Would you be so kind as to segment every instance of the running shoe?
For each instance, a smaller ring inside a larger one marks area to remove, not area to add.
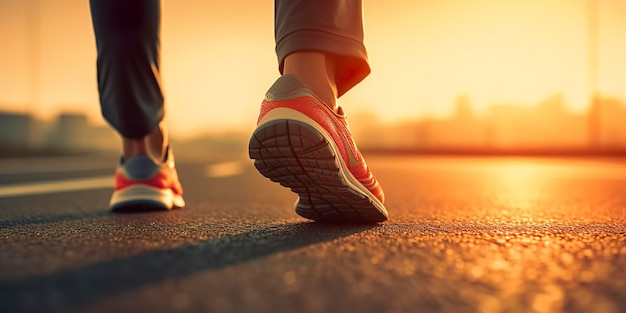
[[[116,172],[115,181],[115,189],[110,202],[111,211],[143,211],[166,210],[184,207],[185,203],[182,196],[182,188],[178,178],[173,153],[168,146],[166,157],[163,162],[159,162],[148,156],[135,156],[126,161],[122,157]]]
[[[303,217],[317,221],[340,222],[383,222],[389,217],[383,204],[384,194],[380,185],[370,171],[356,145],[349,130],[346,118],[341,107],[335,113],[319,99],[294,75],[284,75],[276,81],[267,93],[262,104],[257,126],[249,142],[249,155],[260,173],[271,180],[289,188],[299,196],[295,206],[296,212]]]

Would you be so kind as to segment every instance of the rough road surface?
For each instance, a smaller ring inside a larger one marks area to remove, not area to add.
[[[440,312],[626,312],[626,160],[587,159],[521,159],[393,157],[370,156],[367,161],[386,191],[390,221],[375,225],[330,225],[309,222],[295,215],[292,208],[296,196],[258,175],[249,160],[222,162],[179,162],[179,171],[185,188],[187,207],[179,211],[133,214],[114,214],[106,211],[114,159],[73,157],[58,159],[0,160],[0,312]]]

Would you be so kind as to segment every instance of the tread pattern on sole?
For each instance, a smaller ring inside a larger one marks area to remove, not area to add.
[[[249,144],[249,154],[259,172],[271,180],[289,188],[299,196],[299,201],[296,206],[296,212],[306,218],[319,221],[338,222],[380,222],[386,220],[385,216],[375,207],[367,196],[358,191],[348,187],[340,168],[339,161],[328,141],[321,133],[311,126],[299,121],[282,119],[269,122],[258,128],[253,134]]]

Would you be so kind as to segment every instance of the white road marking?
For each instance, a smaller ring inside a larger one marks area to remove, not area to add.
[[[20,164],[16,166],[10,167],[10,164],[4,164],[0,165],[0,174],[7,175],[11,174],[15,175],[32,174],[51,173],[74,172],[88,171],[107,170],[114,172],[115,168],[109,165],[93,164],[72,164],[70,161],[61,166],[53,166],[45,164]]]
[[[58,193],[63,192],[89,190],[95,189],[110,188],[114,188],[114,176],[108,175],[104,176],[81,178],[40,182],[32,182],[0,186],[0,198],[8,197]],[[227,161],[208,165],[205,169],[205,175],[210,178],[217,178],[235,176],[243,173],[245,166],[244,162],[240,161]]]
[[[106,188],[113,188],[114,180],[113,176],[107,175],[109,176],[104,176],[85,178],[70,179],[64,180],[28,183],[0,186],[0,198],[6,197],[45,194],[62,192],[88,190]]]
[[[243,162],[239,161],[228,161],[226,162],[222,162],[208,165],[205,169],[205,176],[212,178],[216,178],[234,176],[241,174],[244,170],[244,166]]]
[[[87,157],[40,157],[26,158],[0,159],[0,175],[9,174],[15,175],[28,174],[50,173],[73,172],[99,170],[111,170],[113,173],[115,169],[115,159],[111,159],[96,155],[91,158]]]

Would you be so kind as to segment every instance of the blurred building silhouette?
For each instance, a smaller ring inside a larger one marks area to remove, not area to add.
[[[610,149],[615,147],[626,148],[626,109],[621,101],[611,98],[602,98],[597,96],[592,99],[592,105],[589,114],[589,142],[592,148],[599,149]]]
[[[470,152],[518,152],[522,151],[549,152],[559,151],[604,152],[626,152],[626,106],[618,99],[595,97],[588,114],[574,114],[568,111],[561,95],[554,95],[533,106],[525,106],[506,104],[497,104],[480,113],[474,111],[470,100],[466,95],[456,98],[454,113],[448,118],[434,118],[428,117],[389,124],[382,123],[375,114],[361,113],[350,116],[350,124],[360,148],[389,150],[398,149],[419,152]],[[83,113],[62,113],[50,122],[43,122],[27,114],[0,112],[0,156],[17,155],[14,151],[74,152],[95,151],[119,151],[120,143],[119,138],[109,126],[94,126]],[[245,153],[249,133],[232,132],[210,136],[206,134],[184,141],[176,141],[176,148],[190,151],[221,152]]]
[[[57,118],[55,122],[46,133],[44,140],[44,146],[66,151],[97,151],[119,149],[119,142],[117,141],[113,132],[108,126],[97,127],[90,124],[85,114],[77,113],[61,113]]]
[[[0,112],[0,145],[9,148],[17,149],[18,148],[35,147],[38,145],[37,138],[38,127],[34,118],[27,114],[8,112]]]
[[[489,127],[474,113],[468,96],[461,96],[456,99],[454,114],[448,119],[434,119],[428,118],[416,124],[417,131],[419,135],[419,140],[414,143],[417,148],[434,149],[440,148],[445,149],[466,149],[470,148],[475,149],[482,149],[488,147],[489,139]]]
[[[556,95],[532,107],[526,107],[511,105],[495,105],[491,107],[486,121],[490,127],[490,136],[489,147],[499,149],[569,149],[585,147],[587,134],[587,121],[584,115],[577,115],[567,112],[561,95]]]
[[[568,111],[562,95],[554,95],[533,106],[526,106],[507,104],[495,104],[480,115],[475,112],[468,96],[457,97],[453,114],[448,118],[425,118],[395,125],[383,125],[377,122],[374,114],[360,114],[351,125],[361,147],[367,149],[383,149],[387,148],[410,149],[417,151],[474,151],[478,152],[499,151],[549,151],[626,151],[626,108],[619,100],[607,98],[596,98],[588,114],[574,114]]]
[[[96,126],[90,123],[85,115],[80,113],[62,113],[54,120],[50,122],[44,122],[24,113],[0,112],[0,155],[17,156],[32,153],[58,153],[119,150],[119,139],[109,127],[103,126]]]

